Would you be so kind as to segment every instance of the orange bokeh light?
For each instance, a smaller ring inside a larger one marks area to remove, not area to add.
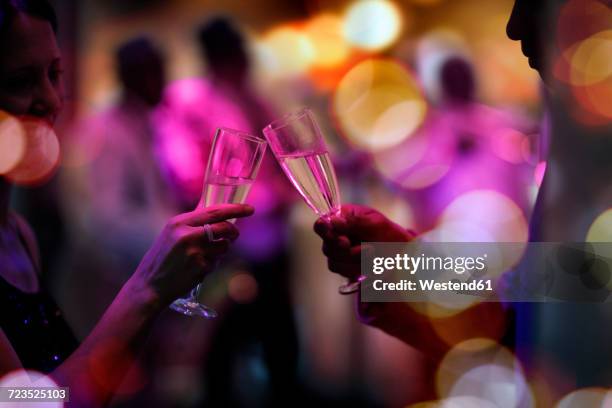
[[[42,121],[26,118],[21,121],[25,134],[25,151],[18,164],[9,171],[5,175],[9,180],[17,184],[24,185],[34,185],[47,181],[52,175],[58,166],[60,157],[60,148],[58,139],[54,131],[49,125]]]
[[[26,139],[24,129],[19,120],[12,116],[0,111],[0,175],[9,172],[21,162],[26,149]]]
[[[314,58],[312,64],[313,67],[330,68],[340,65],[347,59],[351,52],[351,49],[342,36],[342,21],[339,17],[332,14],[321,14],[310,21],[305,25],[304,32],[309,39],[314,49]]]

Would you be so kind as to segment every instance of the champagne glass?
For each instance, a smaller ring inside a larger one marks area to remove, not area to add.
[[[318,216],[327,217],[340,211],[340,197],[335,172],[333,167],[319,127],[311,111],[306,108],[273,122],[262,130],[274,154],[285,174],[309,206]],[[353,293],[359,289],[359,283],[361,279],[355,282],[349,282],[339,288],[339,292],[343,294]]]
[[[239,131],[226,128],[219,128],[216,132],[211,149],[204,181],[203,191],[198,207],[205,207],[218,204],[243,204],[255,179],[265,152],[267,143],[263,138],[250,135]],[[190,316],[199,316],[210,319],[216,318],[217,314],[215,310],[198,302],[203,283],[201,283],[189,293],[189,297],[177,299],[170,307],[177,312]]]

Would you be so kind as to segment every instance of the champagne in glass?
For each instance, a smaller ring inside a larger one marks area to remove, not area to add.
[[[265,152],[266,140],[238,131],[221,127],[216,132],[208,162],[202,195],[198,206],[204,207],[219,204],[241,204],[245,201],[251,186],[255,179]],[[186,298],[177,299],[170,307],[180,313],[191,316],[199,316],[211,319],[217,316],[216,311],[202,304],[198,300],[202,286],[200,283]]]
[[[281,167],[291,182],[301,195],[309,206],[319,215],[323,216],[339,210],[340,206],[340,199],[334,170],[328,152],[320,152],[316,153],[281,155],[277,157]]]
[[[328,216],[340,210],[340,195],[334,169],[330,160],[328,151],[323,139],[320,129],[310,109],[303,109],[268,125],[263,131],[277,160],[286,175],[311,209],[320,216]],[[345,294],[353,293],[359,289],[359,280],[355,282],[349,282],[339,288],[340,293]]]
[[[220,175],[216,175],[205,182],[201,200],[205,206],[209,206],[217,204],[223,204],[227,203],[232,204],[240,204],[244,203],[254,180],[240,177],[229,177]]]

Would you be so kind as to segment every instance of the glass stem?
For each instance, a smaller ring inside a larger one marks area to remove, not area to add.
[[[192,291],[191,295],[194,302],[199,302],[199,300],[203,286],[203,283],[199,283]]]

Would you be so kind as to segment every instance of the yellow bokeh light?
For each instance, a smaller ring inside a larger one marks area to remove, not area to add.
[[[603,388],[586,388],[577,390],[567,395],[557,403],[556,408],[571,408],[575,407],[602,408],[607,408],[612,407],[612,392]]]
[[[491,190],[476,190],[461,195],[448,205],[439,218],[435,228],[421,235],[421,239],[427,242],[480,242],[497,243],[497,245],[487,247],[488,255],[487,268],[489,276],[499,277],[519,263],[523,256],[526,248],[528,237],[528,227],[526,219],[521,209],[508,197],[498,192]],[[435,316],[459,312],[479,302],[476,298],[465,297],[458,299],[442,296],[438,293],[432,292],[428,301],[442,309],[427,310],[427,314]],[[504,243],[516,243],[516,245],[504,245]]]
[[[292,27],[279,27],[266,34],[260,42],[257,48],[260,56],[260,61],[268,72],[274,75],[281,76],[290,76],[302,74],[310,68],[315,59],[315,48],[308,36],[296,28]]]
[[[427,109],[424,99],[411,73],[401,65],[389,59],[369,59],[355,66],[341,80],[334,94],[334,111],[343,135],[357,147],[372,151],[378,151],[397,145],[410,136],[423,122]]]
[[[5,174],[14,168],[21,160],[24,154],[26,146],[25,132],[19,120],[5,113],[0,111],[0,174]]]
[[[402,16],[400,11],[396,5],[390,1],[386,0],[363,0],[356,1],[348,8],[344,20],[343,32],[347,41],[356,47],[372,51],[384,49],[392,44],[400,35],[402,28]]]
[[[570,80],[573,85],[591,85],[606,79],[612,75],[612,58],[609,57],[612,55],[612,30],[606,30],[596,34],[579,43],[571,54],[570,65],[571,63]]]
[[[337,16],[330,14],[322,14],[311,20],[305,27],[305,33],[313,46],[314,54],[314,59],[312,65],[316,67],[328,68],[336,66],[344,62],[350,54],[350,47],[345,40],[342,34],[342,20]]]
[[[408,171],[420,161],[426,152],[428,145],[428,135],[424,132],[419,131],[399,145],[386,149],[380,151],[373,155],[375,167],[384,177],[399,184],[404,179]]]
[[[452,396],[451,392],[456,383],[464,374],[474,368],[486,365],[494,365],[511,369],[518,369],[517,363],[512,353],[507,349],[491,339],[483,338],[473,338],[460,343],[453,347],[444,357],[440,363],[436,375],[436,389],[439,396],[444,398]]]
[[[486,364],[469,369],[463,373],[456,381],[449,393],[449,397],[461,397],[470,396],[489,402],[498,408],[511,408],[520,407],[529,408],[534,407],[534,401],[530,390],[522,373],[514,367],[507,367],[502,365],[492,364]]]
[[[594,221],[588,231],[586,239],[587,242],[612,242],[612,208],[607,210],[598,216]]]
[[[612,107],[609,102],[612,98],[612,60],[609,56],[612,52],[612,32],[609,28],[609,23],[612,13],[599,2],[590,1],[582,5],[575,1],[569,3],[566,7],[571,6],[566,17],[583,13],[590,9],[589,15],[598,17],[587,27],[577,26],[574,35],[564,39],[559,57],[555,60],[554,69],[554,74],[557,79],[570,86],[577,108],[572,113],[579,120],[588,125],[598,125],[607,124],[612,118]],[[571,24],[570,20],[566,18],[563,25]],[[605,26],[604,22],[609,22]]]
[[[463,194],[453,201],[444,211],[439,220],[437,229],[441,229],[442,242],[511,242],[526,243],[528,236],[528,226],[522,210],[508,197],[498,192],[491,190],[477,190]]]

